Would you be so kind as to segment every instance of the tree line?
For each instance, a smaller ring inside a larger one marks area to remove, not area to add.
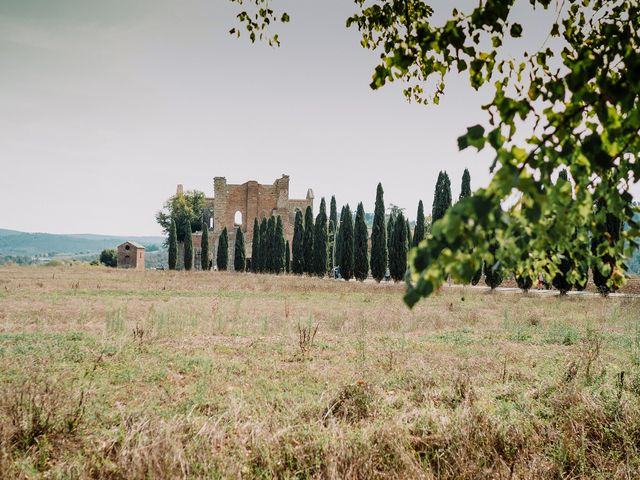
[[[338,272],[341,279],[362,281],[370,275],[378,282],[384,279],[403,280],[407,272],[408,251],[429,238],[433,224],[444,217],[453,204],[450,179],[447,171],[440,171],[437,179],[430,217],[425,216],[424,205],[421,199],[417,207],[416,222],[413,230],[402,208],[392,205],[385,209],[383,184],[378,183],[371,232],[366,224],[366,216],[362,202],[357,205],[355,216],[349,204],[342,206],[339,217],[335,196],[331,196],[330,209],[328,216],[325,198],[321,199],[319,211],[315,219],[311,206],[303,212],[296,210],[292,243],[285,239],[284,223],[280,216],[254,218],[251,263],[247,262],[244,233],[239,226],[236,230],[233,257],[233,270],[240,272],[250,269],[254,273],[283,273],[304,274],[321,277]],[[501,285],[505,276],[513,275],[519,288],[529,290],[536,282],[547,288],[552,286],[564,294],[572,289],[585,290],[590,267],[594,283],[601,293],[606,294],[612,289],[606,285],[611,275],[612,258],[610,253],[599,248],[602,238],[590,238],[586,228],[576,232],[576,241],[582,241],[584,256],[564,250],[547,252],[559,260],[560,270],[552,276],[543,268],[538,272],[535,260],[526,255],[521,258],[515,271],[506,271],[498,260],[491,264],[484,263],[471,277],[471,285],[477,285],[483,277],[486,285],[493,289]],[[182,219],[180,228],[175,216],[169,217],[169,269],[176,269],[178,240],[184,241],[184,268],[189,271],[193,266],[192,224],[194,224],[192,211],[184,208],[194,205],[199,198],[195,193],[187,200],[173,201],[181,210]],[[219,238],[215,262],[218,270],[227,270],[229,255],[229,232],[224,228]],[[211,267],[209,259],[208,220],[203,214],[198,229],[202,231],[201,268],[208,271]],[[606,213],[607,232],[603,233],[617,241],[622,229],[621,222],[614,216]],[[469,171],[464,169],[458,202],[472,195]],[[566,170],[561,170],[556,184],[563,188],[572,188]],[[522,243],[521,250],[526,252],[527,230],[524,226],[513,241]],[[499,247],[496,239],[489,247],[495,258]],[[597,259],[589,264],[589,252]]]

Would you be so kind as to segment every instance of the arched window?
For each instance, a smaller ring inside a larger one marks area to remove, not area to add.
[[[234,218],[234,222],[235,226],[242,226],[242,214],[240,211],[236,211]]]

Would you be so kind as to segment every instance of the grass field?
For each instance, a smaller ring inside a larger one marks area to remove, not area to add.
[[[120,271],[97,267],[0,267],[0,478],[445,478],[454,479],[509,478],[640,478],[640,299],[546,298],[531,295],[487,293],[468,288],[445,290],[409,311],[402,303],[402,286],[248,274]]]

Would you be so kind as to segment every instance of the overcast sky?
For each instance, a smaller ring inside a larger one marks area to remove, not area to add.
[[[452,180],[454,197],[458,195],[463,169],[470,168],[473,188],[488,184],[491,153],[458,152],[456,140],[468,126],[487,121],[480,106],[488,100],[487,92],[473,92],[466,80],[451,77],[441,105],[426,107],[406,103],[398,85],[375,92],[368,87],[377,56],[360,48],[358,32],[345,29],[345,20],[356,8],[350,0],[303,0],[271,2],[288,10],[293,22],[281,28],[282,48],[274,49],[229,36],[228,30],[236,24],[237,6],[223,0],[0,0],[0,228],[59,233],[160,234],[154,215],[178,184],[213,195],[213,176],[225,176],[230,184],[252,179],[269,184],[284,173],[291,175],[291,197],[301,197],[312,187],[318,199],[336,194],[338,204],[364,202],[366,211],[372,211],[377,181],[383,182],[386,202],[404,207],[413,219],[419,198],[430,212],[434,186],[439,170],[446,169]],[[525,41],[537,48],[546,37],[553,12],[531,14],[524,1]],[[436,14],[447,15],[453,6],[477,3],[435,1]]]

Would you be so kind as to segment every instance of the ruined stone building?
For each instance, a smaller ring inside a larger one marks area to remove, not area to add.
[[[225,177],[214,177],[214,196],[206,199],[209,217],[209,238],[211,259],[215,265],[216,254],[219,236],[226,226],[229,238],[229,266],[233,267],[233,257],[236,229],[240,225],[245,237],[246,257],[251,259],[254,219],[279,215],[283,221],[285,239],[292,243],[296,210],[300,210],[303,214],[308,206],[313,207],[314,196],[312,189],[307,190],[306,199],[289,199],[289,176],[283,175],[270,185],[264,185],[252,180],[241,184],[228,184]],[[194,267],[200,268],[200,254],[201,232],[193,233],[194,256],[195,254]],[[182,185],[178,185],[177,193],[182,192]]]
[[[127,268],[139,270],[144,270],[145,266],[145,260],[144,256],[145,252],[145,247],[134,242],[127,241],[117,247],[117,268]]]

